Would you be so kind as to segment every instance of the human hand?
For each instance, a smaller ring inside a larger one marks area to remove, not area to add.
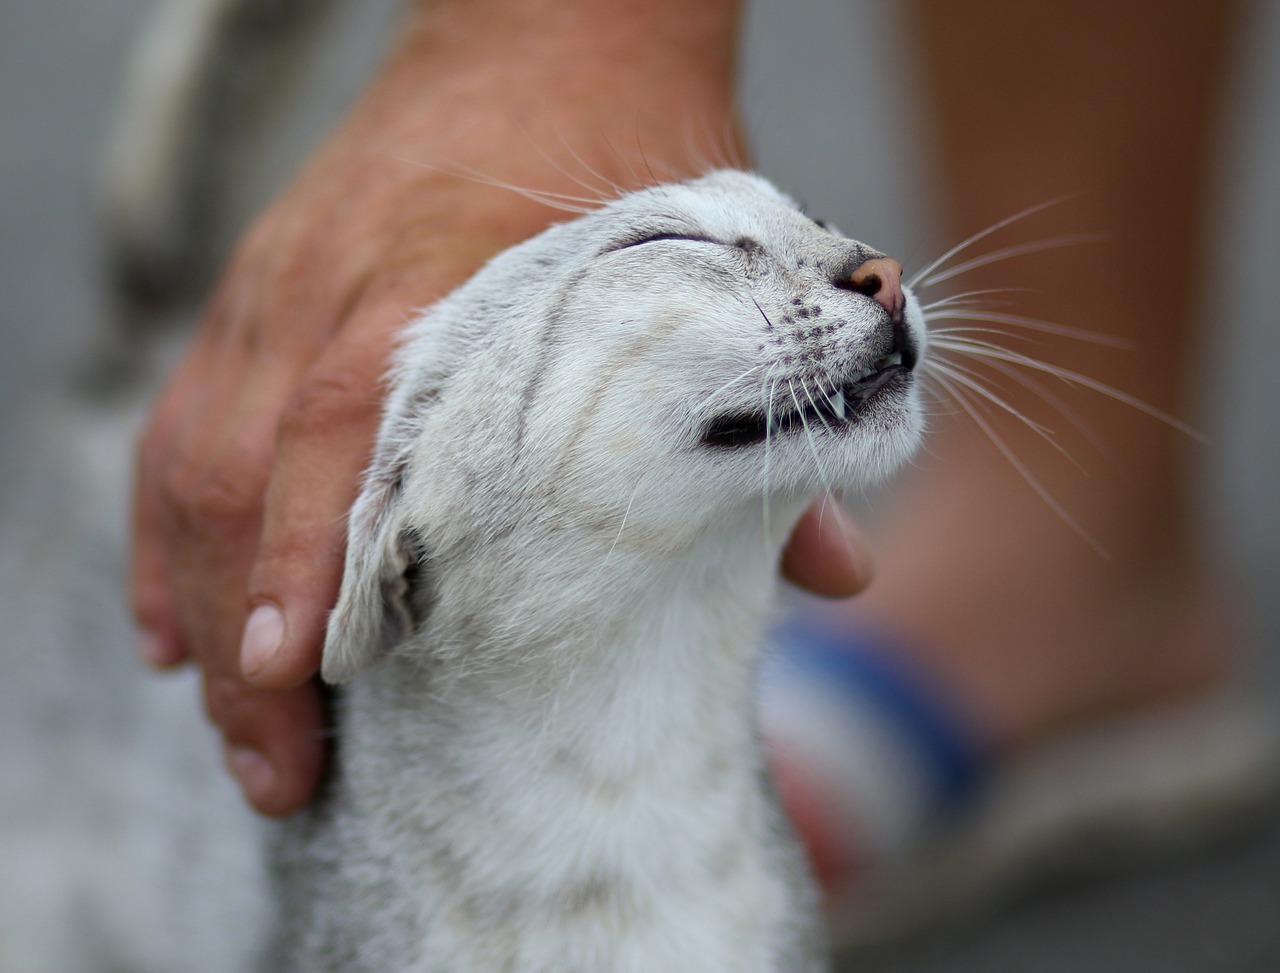
[[[290,814],[308,801],[324,772],[323,707],[315,682],[327,613],[336,598],[342,566],[344,523],[377,428],[385,366],[397,332],[411,312],[450,290],[492,254],[541,229],[560,215],[534,201],[426,167],[433,160],[482,172],[506,182],[577,194],[582,189],[544,163],[533,146],[560,142],[565,132],[586,133],[587,144],[572,147],[590,168],[625,187],[649,166],[617,149],[644,132],[643,156],[676,163],[697,153],[667,116],[673,96],[713,118],[731,119],[726,28],[708,3],[700,21],[679,3],[638,5],[631,26],[664,64],[641,64],[642,80],[624,77],[636,43],[614,5],[608,21],[557,21],[598,0],[520,4],[507,30],[496,30],[491,9],[485,31],[468,33],[464,16],[483,5],[433,4],[406,33],[406,40],[341,129],[289,190],[250,230],[229,264],[188,354],[172,376],[141,442],[135,500],[133,603],[146,659],[159,666],[194,659],[203,669],[206,707],[225,739],[227,762],[251,803],[265,814]],[[846,542],[841,518],[807,514],[787,550],[783,567],[797,582],[822,594],[850,594],[866,580],[865,553]],[[590,22],[590,44],[573,59],[576,74],[564,77],[565,47]],[[650,18],[676,17],[680,35],[658,45]],[[492,49],[496,37],[524,41],[517,59]]]

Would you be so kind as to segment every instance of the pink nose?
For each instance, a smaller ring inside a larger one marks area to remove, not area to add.
[[[867,260],[854,269],[847,283],[849,289],[873,298],[893,316],[897,317],[902,311],[904,300],[901,284],[902,267],[898,261],[889,257],[876,257]]]

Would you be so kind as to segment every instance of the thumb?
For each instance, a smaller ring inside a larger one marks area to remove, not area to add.
[[[784,575],[794,583],[814,594],[834,598],[848,597],[860,592],[870,583],[873,573],[872,556],[868,545],[860,530],[838,502],[828,494],[813,503],[806,511],[797,524],[783,552],[781,566]]]

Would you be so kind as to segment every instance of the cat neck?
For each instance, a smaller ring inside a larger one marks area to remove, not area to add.
[[[812,891],[764,771],[756,718],[755,679],[759,635],[775,581],[773,563],[755,558],[698,570],[651,594],[657,606],[620,623],[603,621],[554,646],[529,646],[523,670],[514,651],[509,665],[470,667],[459,654],[442,663],[411,656],[390,659],[350,687],[342,729],[342,797],[380,840],[400,846],[396,856],[423,863],[412,881],[448,934],[423,930],[424,944],[448,940],[457,969],[488,969],[475,960],[498,935],[518,969],[575,969],[554,957],[589,955],[584,970],[681,968],[695,946],[710,970],[808,969]]]

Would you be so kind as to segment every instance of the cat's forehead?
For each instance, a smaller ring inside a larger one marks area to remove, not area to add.
[[[606,208],[618,217],[639,222],[649,222],[657,226],[670,223],[713,234],[731,234],[785,232],[813,225],[796,203],[762,178],[745,172],[724,169],[685,183],[658,186],[628,195]]]

